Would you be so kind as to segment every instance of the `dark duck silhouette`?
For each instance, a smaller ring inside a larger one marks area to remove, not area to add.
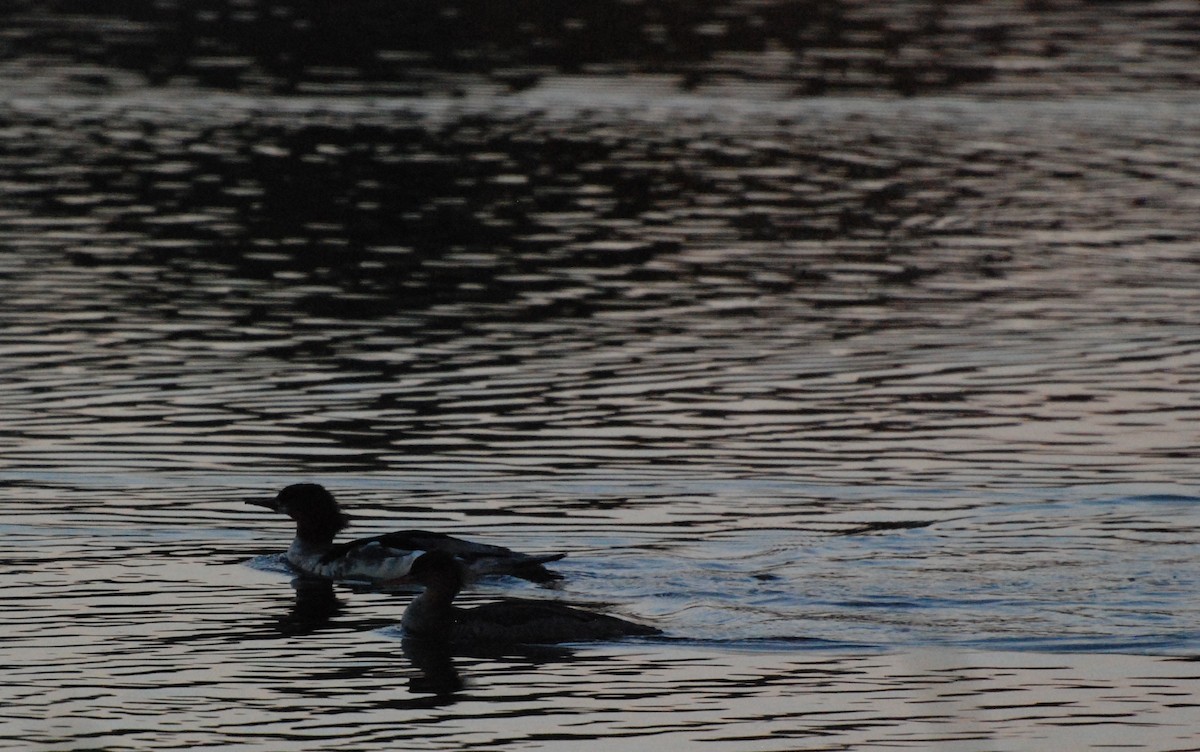
[[[527,555],[499,546],[471,542],[440,533],[415,530],[400,531],[334,544],[333,539],[349,522],[330,493],[321,485],[305,483],[286,486],[273,500],[246,500],[250,504],[286,514],[296,522],[296,535],[286,554],[289,564],[304,573],[336,580],[364,581],[376,584],[396,582],[404,578],[415,560],[424,552],[439,551],[460,558],[471,577],[486,575],[511,575],[535,582],[544,582],[562,578],[542,565],[563,558],[565,554]]]
[[[477,646],[491,644],[550,644],[614,639],[629,636],[661,634],[661,630],[608,615],[546,601],[508,599],[471,608],[456,607],[451,603],[464,584],[464,567],[456,557],[445,551],[433,551],[416,558],[407,578],[425,586],[425,590],[415,598],[405,611],[401,621],[405,638]]]

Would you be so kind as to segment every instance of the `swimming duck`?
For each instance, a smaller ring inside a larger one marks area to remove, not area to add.
[[[440,533],[415,530],[400,531],[334,544],[334,536],[350,523],[330,493],[319,484],[305,483],[287,486],[272,500],[246,500],[250,504],[286,514],[296,522],[296,535],[286,554],[287,560],[300,571],[325,578],[380,583],[394,582],[406,576],[413,563],[424,551],[443,551],[462,560],[470,576],[506,574],[537,582],[561,579],[561,575],[546,570],[543,564],[562,559],[566,554],[525,555],[500,546],[471,542]]]
[[[608,615],[545,601],[508,599],[471,608],[454,607],[451,603],[464,584],[463,565],[452,555],[444,551],[432,551],[419,556],[413,564],[407,578],[425,586],[425,590],[414,599],[404,612],[401,622],[406,637],[467,645],[494,644],[546,644],[614,639],[625,636],[661,634],[661,630]]]

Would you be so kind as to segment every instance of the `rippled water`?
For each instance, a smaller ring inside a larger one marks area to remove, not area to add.
[[[114,52],[98,91],[94,71],[57,62],[44,75],[90,85],[51,89],[39,76],[7,83],[0,101],[0,559],[5,563],[0,744],[9,749],[545,748],[894,749],[1194,748],[1196,742],[1200,551],[1195,428],[1200,406],[1200,104],[1126,87],[1176,58],[1127,45],[1187,36],[1186,11],[1165,3],[1136,17],[1103,96],[1080,96],[1094,51],[1057,57],[1070,97],[1036,98],[1048,69],[1018,85],[1008,67],[950,60],[925,97],[846,96],[794,99],[758,86],[719,87],[721,54],[683,54],[670,65],[699,72],[691,87],[627,61],[613,70],[490,68],[513,92],[479,85],[412,98],[380,87],[387,71],[325,70],[317,97],[254,56],[191,63],[244,76],[237,86],[111,84],[132,69]],[[280,556],[292,534],[288,522],[241,502],[303,479],[326,483],[351,512],[358,536],[409,526],[453,532],[534,552],[567,551],[554,587],[498,579],[462,595],[467,604],[509,593],[587,603],[663,627],[664,639],[460,655],[406,653],[395,626],[410,595],[294,583]],[[25,9],[12,50],[72,20]],[[741,72],[778,82],[764,55],[738,58]],[[998,31],[974,24],[975,41],[1021,46]],[[902,66],[876,70],[891,90],[907,91]],[[141,49],[148,19],[111,49]],[[884,22],[856,8],[846,22],[860,31]],[[957,26],[945,18],[925,29],[937,41]],[[283,78],[245,84],[256,65]]]

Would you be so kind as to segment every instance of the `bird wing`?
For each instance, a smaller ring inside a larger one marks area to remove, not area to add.
[[[419,530],[405,530],[357,540],[344,545],[352,546],[376,543],[388,548],[406,551],[444,551],[458,557],[468,563],[476,559],[488,558],[507,559],[515,563],[545,563],[562,559],[566,554],[531,555],[518,552],[502,546],[468,541],[442,533]]]
[[[471,542],[442,533],[416,530],[394,532],[379,536],[373,539],[388,547],[427,551],[444,551],[465,560],[485,556],[521,558],[523,555],[501,546]]]
[[[542,568],[542,564],[563,558],[566,554],[532,555],[522,554],[501,546],[466,541],[446,534],[419,530],[405,530],[332,545],[321,560],[325,564],[341,557],[365,564],[389,559],[406,557],[414,552],[443,551],[459,558],[466,564],[474,576],[497,574],[509,574],[536,582],[552,581],[562,576]]]

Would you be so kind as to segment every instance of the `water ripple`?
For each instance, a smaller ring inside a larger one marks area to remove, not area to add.
[[[356,96],[384,79],[316,98],[363,73],[325,68],[291,76],[229,43],[210,55],[177,59],[198,87],[140,89],[120,61],[102,70],[45,65],[65,93],[8,75],[0,102],[0,283],[0,454],[3,669],[0,748],[580,748],[629,743],[724,749],[1189,747],[1199,722],[1194,698],[1200,513],[1193,445],[1198,408],[1196,105],[1145,96],[1044,100],[821,98],[732,93],[724,82],[780,53],[769,45],[696,58],[692,84],[643,77],[620,88],[602,71],[554,71],[515,59],[452,96]],[[496,580],[462,595],[468,605],[509,594],[590,604],[662,626],[663,639],[486,654],[412,651],[395,630],[410,594],[298,581],[282,561],[290,523],[241,503],[302,479],[328,484],[351,512],[358,536],[415,526],[567,555],[556,587]],[[863,59],[805,44],[807,85],[907,91],[915,71],[946,76],[935,90],[1024,92],[1083,85],[1098,56],[1061,35],[1059,58],[989,55],[987,76],[970,82],[971,61],[879,69],[868,62],[900,19],[848,4],[844,39],[867,34]],[[40,12],[4,10],[16,56],[58,23],[95,43],[63,47],[83,65],[102,50],[138,50],[162,30],[164,6],[121,28]],[[1179,86],[1194,78],[1156,44],[1188,28],[1180,5],[1107,9],[1133,18],[1122,57],[1102,56],[1121,86],[1173,69]],[[983,19],[964,5],[903,33],[921,48],[956,33],[1017,47],[1038,25]],[[679,33],[694,42],[748,31],[695,10]],[[196,10],[198,26],[250,23],[249,15]],[[1011,11],[1073,29],[1077,10]],[[413,70],[411,53],[388,47],[378,65]],[[218,81],[255,72],[262,97]]]

